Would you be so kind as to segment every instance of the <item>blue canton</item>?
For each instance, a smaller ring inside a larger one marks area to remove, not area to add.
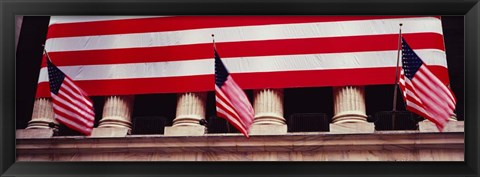
[[[216,50],[217,49],[214,49],[215,65],[215,84],[220,88],[222,87],[226,80],[229,75],[229,73],[221,60]]]
[[[423,62],[418,56],[411,48],[403,37],[402,38],[402,66],[404,70],[405,76],[411,80],[412,80],[415,75],[415,74],[419,69],[423,63]]]
[[[48,59],[47,58],[48,70],[49,79],[50,87],[50,91],[56,95],[57,95],[63,82],[65,78],[65,74],[60,70]]]

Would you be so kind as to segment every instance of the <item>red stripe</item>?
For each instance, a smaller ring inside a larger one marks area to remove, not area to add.
[[[91,134],[92,128],[87,127],[81,127],[81,129],[78,128],[74,126],[69,124],[70,123],[65,122],[60,119],[56,118],[56,120],[60,123],[65,125],[71,129],[72,129],[79,132],[83,133],[85,135],[90,136]],[[67,119],[69,118],[65,118],[63,119]],[[88,132],[86,129],[88,128]]]
[[[77,99],[79,98],[72,97],[67,93],[63,92],[63,94],[60,94],[60,91],[59,94],[57,96],[62,99],[66,102],[70,103],[71,104],[75,107],[76,107],[80,110],[86,113],[86,114],[91,116],[94,117],[94,114],[93,107],[91,107],[82,103],[76,103],[68,98],[67,99],[67,95],[71,97],[74,100],[78,102],[80,102],[81,101]],[[77,112],[81,115],[84,115],[79,112]]]
[[[414,79],[416,81],[415,84],[422,83],[425,87],[421,87],[417,86],[417,88],[426,94],[434,103],[439,104],[436,106],[442,106],[442,108],[447,109],[455,109],[455,104],[443,89],[440,87],[446,87],[443,85],[438,85],[440,84],[444,84],[440,82],[436,83],[426,76],[425,78],[418,77],[420,73],[424,75],[424,76],[428,74],[425,73],[430,71],[425,71],[419,70]],[[445,105],[443,104],[441,103],[445,103]]]
[[[236,126],[240,132],[246,132],[248,131],[246,127],[242,124],[243,123],[237,120],[239,119],[238,117],[233,115],[226,111],[225,110],[224,108],[217,107],[217,113],[221,116],[218,116],[227,119],[230,124],[235,124],[239,126]],[[226,112],[226,114],[223,113],[218,110],[218,109],[222,109],[221,110]],[[244,130],[246,131],[243,131]]]
[[[68,93],[72,98],[77,98],[79,102],[88,106],[90,107],[88,108],[93,108],[93,103],[91,99],[88,96],[82,89],[75,85],[74,81],[67,76],[66,76],[62,86],[66,86],[70,88],[72,92],[67,91],[66,87],[62,90],[64,90],[64,93]]]
[[[409,97],[406,99],[410,102],[419,106],[422,106],[423,104],[417,100],[412,98],[412,97],[407,96]],[[408,103],[407,104],[408,106]]]
[[[195,29],[224,27],[247,26],[277,24],[299,23],[322,22],[349,21],[356,20],[390,19],[395,18],[406,18],[417,17],[415,16],[179,16],[175,17],[143,18],[135,19],[114,20],[87,22],[82,22],[59,24],[54,24],[49,27],[47,38],[70,37],[76,36],[99,35],[134,33],[173,31]]]
[[[430,118],[440,120],[447,120],[450,115],[447,110],[446,110],[442,108],[438,108],[439,106],[439,105],[428,100],[422,99],[423,105],[423,107],[427,113],[428,112],[432,117]]]
[[[247,138],[249,138],[249,136],[248,132],[243,131],[242,128],[238,127],[240,126],[236,124],[231,122],[231,121],[228,117],[228,116],[218,112],[216,113],[218,114],[220,118],[222,118],[226,120],[238,130]]]
[[[434,118],[423,112],[419,110],[418,110],[410,105],[408,103],[407,105],[407,110],[408,110],[415,113],[416,114],[421,116],[426,119],[430,120],[436,124],[437,126],[441,124],[441,123]],[[409,99],[409,101],[416,102],[417,106],[418,106],[424,109],[426,113],[427,112],[429,112],[424,108],[426,107],[422,104],[415,101],[417,100]],[[419,96],[415,94],[418,98]],[[442,125],[441,125],[442,127],[444,126]]]
[[[88,105],[92,105],[91,102],[92,102],[88,97],[86,93],[80,88],[78,87],[72,79],[67,76],[66,76],[62,86],[65,86],[66,89],[67,87],[71,90],[70,94],[75,95],[77,95],[78,98],[82,98],[83,103],[85,103],[87,102],[91,104]]]
[[[236,84],[236,83],[231,76],[228,76],[226,81],[224,83],[220,90],[223,92],[234,107],[233,107],[238,114],[241,122],[242,122],[248,130],[249,128],[253,122],[254,116],[254,111],[245,93],[240,86]]]
[[[79,107],[72,107],[65,104],[56,99],[52,99],[53,103],[59,107],[60,107],[74,114],[77,114],[78,116],[79,117],[74,117],[75,119],[80,121],[83,120],[84,120],[90,123],[91,121],[93,124],[94,119],[94,115],[85,115],[75,109]],[[87,126],[87,124],[84,124],[83,122],[83,124]],[[70,117],[72,117],[71,115]]]
[[[387,68],[346,69],[338,70],[324,70],[302,71],[274,72],[250,73],[231,73],[238,85],[242,86],[242,89],[279,88],[312,87],[338,86],[351,85],[364,85],[393,84],[395,81],[395,67],[389,67]],[[214,90],[214,75],[202,75],[198,76],[187,76],[179,77],[157,78],[126,79],[110,80],[75,81],[77,86],[81,88],[91,96],[104,95],[129,95],[134,94],[166,93],[195,92],[210,91]],[[36,97],[50,97],[48,82],[43,82],[38,85]],[[448,76],[448,70],[441,66],[430,66],[430,70],[437,76]],[[440,77],[441,81],[448,82],[448,77]]]
[[[90,125],[87,125],[87,123],[80,120],[85,120],[88,122],[93,122],[93,120],[84,118],[85,117],[75,117],[62,112],[54,108],[55,114],[56,114],[68,119],[69,120],[76,123],[77,124],[84,127],[90,127]],[[64,109],[77,114],[78,114],[82,115],[69,107],[63,104],[56,100],[53,100],[53,103],[60,107],[61,107]]]
[[[235,109],[231,103],[231,102],[226,100],[228,99],[224,97],[219,94],[217,90],[216,91],[216,99],[218,99],[222,101],[224,104],[225,102],[225,106],[224,106],[217,101],[217,102],[216,106],[221,108],[226,112],[232,115],[232,116],[236,115],[238,115],[239,116],[237,112],[235,112]],[[241,122],[239,118],[238,117],[237,121]],[[234,112],[233,112],[229,110],[233,110]],[[227,109],[227,107],[229,108],[231,109]],[[236,117],[238,116],[234,116]]]
[[[233,106],[230,103],[230,101],[226,101],[226,98],[225,98],[221,96],[217,93],[216,94],[217,98],[222,100],[226,105],[226,106],[224,106],[221,104],[217,102],[216,106],[221,109],[227,113],[238,122],[245,128],[243,129],[247,129],[245,123],[246,122],[243,122],[239,116],[240,116]],[[226,109],[228,108],[226,107],[227,105],[230,109]],[[236,112],[229,111],[232,110]]]
[[[221,58],[237,57],[261,56],[284,55],[307,54],[337,53],[352,52],[382,51],[393,50],[398,50],[398,34],[390,34],[388,35],[354,36],[342,37],[313,38],[303,39],[290,39],[240,42],[234,42],[216,43],[217,49],[222,49]],[[206,59],[213,58],[212,44],[194,44],[189,45],[154,47],[142,48],[115,49],[101,50],[54,52],[49,52],[52,62],[59,66],[108,64],[131,63],[153,62],[174,61],[197,59]],[[404,38],[408,39],[409,43],[413,49],[435,49],[444,50],[443,36],[436,33],[417,33],[413,34],[405,34]],[[46,60],[43,60],[42,68],[46,66]]]
[[[438,126],[441,127],[440,129],[444,127],[444,124],[440,123],[439,121],[434,118],[427,115],[412,107],[407,106],[407,110],[408,110],[418,115],[419,115],[424,118],[431,121]]]

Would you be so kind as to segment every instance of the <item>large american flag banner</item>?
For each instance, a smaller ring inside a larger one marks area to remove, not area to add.
[[[404,38],[402,38],[402,70],[400,76],[400,87],[403,93],[404,99],[406,103],[407,110],[415,113],[435,123],[438,129],[442,131],[448,120],[454,113],[456,105],[456,100],[452,91],[439,79],[430,71],[430,66],[423,62],[421,57],[413,50]]]
[[[249,131],[254,119],[254,110],[242,88],[238,85],[229,73],[222,61],[216,50],[214,48],[215,70],[215,84],[216,106],[217,115],[225,119],[248,138],[249,136]]]
[[[92,96],[101,95],[118,95],[214,91],[214,60],[211,56],[211,34],[215,34],[217,49],[222,51],[223,62],[242,89],[312,87],[358,85],[394,84],[398,35],[398,24],[403,23],[404,38],[408,40],[411,46],[430,68],[433,73],[445,84],[449,82],[447,69],[441,21],[440,17],[412,16],[132,16],[51,16],[46,43],[46,47],[54,63],[67,75]],[[43,62],[38,82],[37,97],[49,97],[46,62]]]
[[[49,60],[47,60],[48,76],[50,80],[49,84],[53,104],[53,108],[55,115],[55,119],[59,122],[72,129],[86,135],[90,135],[92,131],[94,123],[94,113],[93,102],[89,98],[87,94],[80,88],[67,76],[61,71]]]

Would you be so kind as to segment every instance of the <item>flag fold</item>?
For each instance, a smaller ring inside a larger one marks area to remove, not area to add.
[[[217,115],[227,120],[231,124],[235,127],[248,138],[249,136],[249,130],[253,122],[254,116],[254,111],[246,95],[242,89],[236,83],[231,76],[223,63],[220,58],[215,48],[214,50],[215,64],[215,85],[216,105]]]
[[[456,106],[456,100],[453,93],[437,76],[433,74],[429,68],[411,47],[403,37],[402,39],[402,68],[400,76],[399,84],[402,91],[404,99],[406,103],[407,110],[417,114],[433,122],[441,132],[443,129],[450,117],[454,115],[454,111]]]
[[[66,75],[59,69],[48,59],[47,62],[50,89],[53,105],[55,116],[55,120],[65,125],[69,128],[79,132],[86,135],[90,135],[93,128],[95,116],[93,105],[93,102],[89,99],[87,94],[80,88]]]

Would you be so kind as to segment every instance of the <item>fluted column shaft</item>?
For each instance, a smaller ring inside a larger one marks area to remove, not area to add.
[[[286,125],[285,120],[283,116],[283,89],[264,89],[260,90],[254,90],[254,109],[255,113],[254,120],[254,124],[258,124],[281,125]]]
[[[54,116],[53,106],[52,102],[50,98],[37,98],[36,100],[35,98],[34,106],[32,114],[32,118],[28,123],[28,125],[26,129],[33,129],[44,128],[42,129],[51,128],[48,123],[56,123],[54,124],[58,126],[58,122],[55,121]]]
[[[332,122],[335,123],[358,122],[365,122],[367,121],[365,101],[365,94],[363,86],[348,86],[344,87],[335,87],[333,91],[334,97],[334,117],[332,118]]]
[[[180,126],[200,126],[199,120],[205,119],[206,107],[206,92],[192,93],[188,93],[183,93],[178,95],[177,102],[176,116],[173,122],[173,127]]]
[[[104,105],[102,118],[99,123],[99,128],[109,127],[118,128],[128,128],[130,131],[132,127],[131,118],[133,109],[134,95],[129,95],[127,96],[110,96],[105,98],[105,103]]]

